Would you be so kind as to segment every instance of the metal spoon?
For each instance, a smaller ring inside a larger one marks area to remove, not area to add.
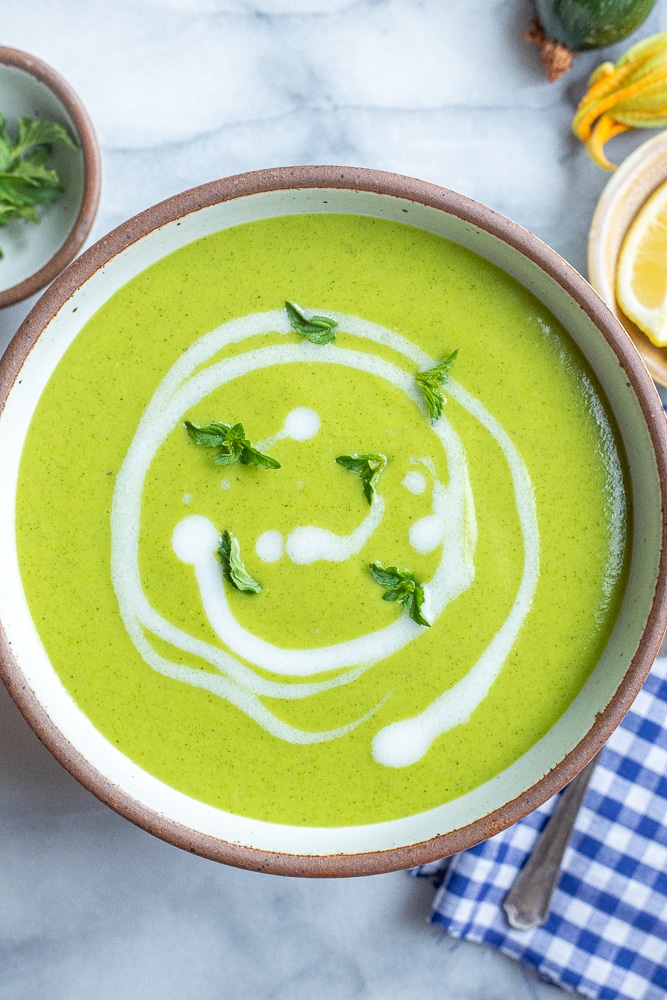
[[[527,930],[544,924],[548,917],[551,899],[559,877],[563,856],[571,835],[574,824],[585,795],[597,758],[593,758],[567,786],[563,792],[547,825],[540,835],[532,854],[517,876],[503,903],[506,918],[511,927],[521,930]]]

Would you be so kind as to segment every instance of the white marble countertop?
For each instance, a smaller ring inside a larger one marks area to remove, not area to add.
[[[58,0],[3,0],[3,44],[28,51],[55,67],[75,88],[92,117],[101,143],[104,175],[101,205],[89,244],[148,205],[201,182],[251,169],[302,163],[330,163],[374,167],[408,174],[458,190],[517,220],[585,273],[586,238],[592,212],[609,176],[591,163],[568,127],[591,68],[628,46],[581,55],[568,77],[547,85],[534,50],[520,40],[533,8],[528,0]],[[155,839],[104,807],[59,767],[33,735],[2,688],[0,711],[0,1000],[159,1000],[249,998],[260,1000],[407,1000],[416,996],[441,1000],[546,1000],[561,994],[490,950],[442,937],[427,925],[431,887],[402,873],[339,881],[306,881],[247,873],[194,857]],[[0,311],[0,350],[5,348],[33,301]],[[662,0],[636,37],[667,29],[667,5]],[[648,135],[620,137],[609,151],[618,160]]]

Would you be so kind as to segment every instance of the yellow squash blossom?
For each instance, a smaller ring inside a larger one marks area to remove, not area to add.
[[[573,131],[585,145],[590,156],[599,166],[609,170],[616,169],[604,154],[604,145],[612,137],[631,128],[667,127],[667,31],[649,37],[630,48],[616,63],[606,62],[599,66],[590,77],[588,91],[580,103],[572,123]]]

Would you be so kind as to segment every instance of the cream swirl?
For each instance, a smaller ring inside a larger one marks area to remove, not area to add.
[[[154,610],[144,591],[139,568],[139,542],[142,496],[148,469],[158,449],[191,408],[222,385],[266,368],[297,363],[341,365],[387,380],[425,410],[411,370],[432,367],[435,361],[400,335],[356,317],[333,313],[340,329],[364,340],[368,352],[334,344],[324,347],[302,342],[256,347],[223,360],[214,360],[223,348],[269,332],[290,333],[289,324],[282,311],[250,315],[224,324],[195,342],[165,376],[147,406],[117,478],[112,509],[112,578],[123,622],[138,651],[151,668],[177,680],[207,688],[238,707],[275,737],[295,743],[318,742],[343,736],[369,716],[325,732],[307,732],[283,722],[259,699],[313,697],[335,686],[351,683],[372,665],[419,638],[423,629],[404,614],[387,627],[329,647],[283,649],[242,628],[229,609],[215,552],[218,536],[210,521],[195,515],[180,523],[174,534],[174,548],[180,558],[193,566],[205,613],[219,640],[220,646],[194,638]],[[447,391],[495,438],[510,469],[524,546],[524,566],[520,586],[506,622],[464,679],[438,697],[422,715],[405,720],[406,706],[397,706],[398,720],[376,733],[373,743],[374,758],[385,766],[403,766],[421,758],[437,735],[466,720],[486,695],[502,667],[531,604],[539,570],[539,542],[532,490],[525,466],[511,440],[483,405],[450,378]],[[474,503],[464,448],[458,435],[444,415],[432,425],[434,446],[443,450],[449,473],[447,486],[437,482],[431,457],[419,460],[433,478],[432,513],[413,526],[410,542],[419,553],[442,549],[436,571],[428,584],[430,620],[434,622],[446,607],[469,587],[474,577],[474,556],[477,533]],[[357,531],[344,540],[321,528],[316,538],[307,526],[295,527],[285,542],[273,532],[264,533],[264,546],[271,559],[281,558],[284,550],[295,563],[348,557],[358,551],[383,515],[384,501],[380,495]],[[299,407],[286,417],[282,431],[263,445],[287,436],[304,441],[319,430],[319,416],[308,407]],[[148,637],[152,636],[204,661],[216,672],[203,671],[158,653]],[[374,344],[388,346],[409,363],[410,373],[370,350]],[[289,678],[309,678],[325,671],[337,672],[326,680],[289,683],[264,678],[255,668]]]

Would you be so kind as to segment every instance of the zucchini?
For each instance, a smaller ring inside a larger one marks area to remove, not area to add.
[[[539,20],[547,38],[563,44],[572,52],[595,49],[611,45],[627,37],[639,28],[653,8],[655,0],[536,0],[536,7]]]

